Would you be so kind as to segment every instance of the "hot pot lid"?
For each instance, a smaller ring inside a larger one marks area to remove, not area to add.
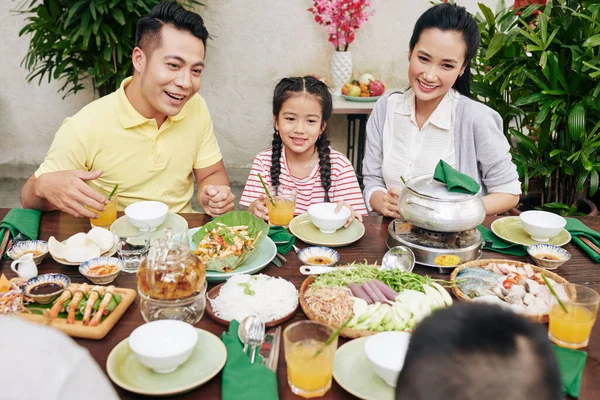
[[[436,199],[448,201],[462,201],[470,199],[480,194],[481,190],[476,194],[449,192],[446,184],[433,180],[433,175],[431,174],[414,177],[408,180],[406,186],[413,191],[421,195]]]

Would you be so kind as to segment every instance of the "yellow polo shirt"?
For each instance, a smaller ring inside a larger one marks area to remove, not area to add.
[[[124,89],[132,78],[125,79],[117,91],[89,104],[72,117],[66,118],[57,133],[44,161],[35,173],[36,178],[45,173],[72,169],[90,171],[102,169],[104,175],[91,183],[110,191],[118,182],[119,210],[135,202],[145,200],[157,200],[167,204],[171,212],[192,212],[191,199],[194,194],[193,169],[201,169],[212,165],[223,159],[213,131],[213,125],[205,100],[197,93],[185,105],[179,114],[167,118],[159,129],[155,119],[147,119],[137,112],[126,97]]]

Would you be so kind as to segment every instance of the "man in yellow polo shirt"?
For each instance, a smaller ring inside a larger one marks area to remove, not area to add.
[[[23,207],[49,211],[58,209],[79,217],[97,217],[86,206],[102,211],[107,201],[106,195],[94,190],[90,186],[100,187],[107,192],[119,184],[119,209],[140,200],[157,200],[166,203],[172,212],[190,212],[194,177],[198,184],[198,198],[206,213],[215,216],[232,210],[234,201],[218,144],[213,132],[212,122],[205,100],[197,93],[200,88],[208,33],[200,16],[185,9],[173,2],[163,2],[156,6],[150,15],[138,20],[136,35],[136,47],[132,54],[134,74],[125,80],[117,91],[93,102],[63,122],[43,163],[23,187],[20,198]]]

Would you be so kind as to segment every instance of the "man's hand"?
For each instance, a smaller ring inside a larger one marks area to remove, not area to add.
[[[75,170],[61,171],[42,174],[35,181],[35,195],[40,198],[45,200],[57,209],[68,213],[76,217],[83,218],[97,218],[98,215],[84,206],[87,206],[96,210],[103,211],[108,200],[105,196],[95,191],[86,185],[85,181],[93,180],[98,178],[102,175],[103,171],[99,170],[91,172]]]
[[[398,205],[399,197],[403,189],[397,188],[390,188],[387,192],[383,197],[383,204],[382,215],[393,218],[401,218],[398,210]]]
[[[205,213],[213,217],[223,214],[232,210],[234,207],[235,194],[234,196],[229,186],[219,185],[207,185],[202,188],[200,195],[201,205],[203,206]]]
[[[344,225],[344,228],[348,228],[355,218],[362,222],[363,221],[362,216],[362,215],[356,213],[355,211],[350,204],[344,201],[338,201],[335,209],[334,212],[339,212],[343,207],[347,207],[351,212],[351,213],[348,219]]]
[[[269,220],[268,214],[268,210],[266,206],[266,196],[262,195],[257,199],[250,204],[249,208],[249,212],[255,216],[264,220],[268,222]]]

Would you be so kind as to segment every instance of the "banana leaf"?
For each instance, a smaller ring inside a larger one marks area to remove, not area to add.
[[[218,222],[230,227],[242,225],[248,226],[249,237],[253,238],[257,238],[254,242],[252,248],[244,247],[241,255],[237,256],[231,256],[220,258],[214,257],[205,264],[206,270],[210,271],[229,272],[237,268],[251,255],[258,249],[262,240],[267,236],[269,229],[268,224],[261,219],[254,216],[249,212],[245,211],[232,211],[216,218],[203,226],[191,237],[196,249],[209,231],[218,227]]]

